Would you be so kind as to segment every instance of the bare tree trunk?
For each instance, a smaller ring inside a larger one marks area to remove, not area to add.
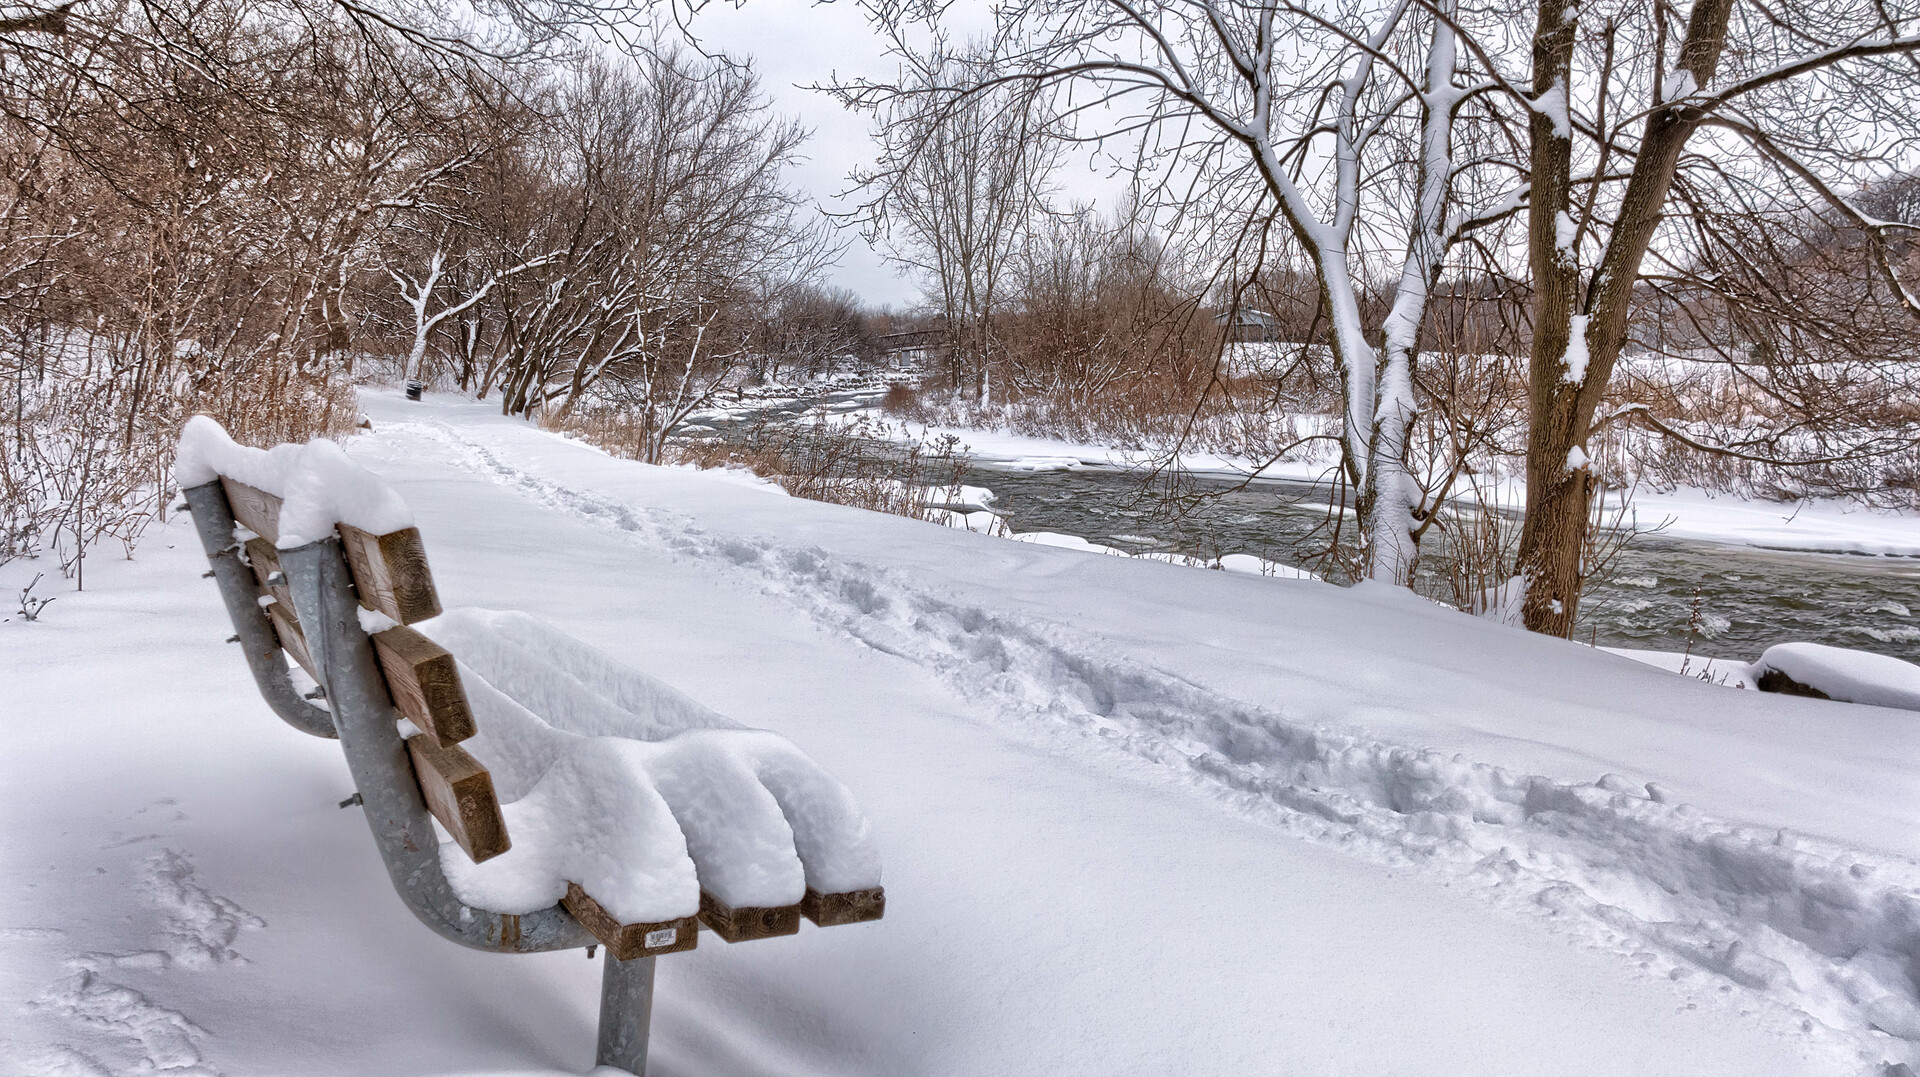
[[[1409,586],[1418,567],[1419,537],[1413,515],[1415,479],[1408,466],[1408,445],[1418,415],[1412,379],[1422,323],[1446,253],[1453,157],[1453,112],[1462,95],[1453,83],[1457,44],[1450,20],[1453,3],[1442,0],[1429,44],[1421,111],[1421,151],[1416,171],[1415,209],[1402,276],[1383,326],[1383,345],[1378,356],[1364,459],[1369,463],[1359,490],[1359,507],[1372,548],[1368,560],[1369,578]]]
[[[1582,561],[1590,524],[1591,475],[1585,447],[1596,412],[1626,339],[1634,286],[1669,192],[1683,148],[1703,114],[1678,104],[1656,109],[1646,118],[1644,135],[1619,210],[1583,304],[1579,291],[1579,265],[1568,234],[1572,221],[1570,110],[1566,95],[1577,22],[1565,19],[1574,9],[1543,0],[1534,42],[1536,108],[1531,120],[1533,185],[1528,244],[1535,282],[1535,320],[1530,369],[1530,426],[1527,459],[1528,507],[1517,556],[1517,568],[1525,583],[1523,621],[1530,630],[1566,637],[1571,634],[1585,573]],[[1700,87],[1710,83],[1724,47],[1732,0],[1700,0],[1691,13],[1677,68]]]
[[[1569,636],[1580,590],[1578,559],[1586,516],[1586,472],[1566,468],[1568,450],[1576,443],[1576,399],[1585,371],[1569,384],[1567,359],[1579,297],[1579,266],[1562,227],[1571,196],[1572,132],[1568,97],[1578,13],[1550,0],[1540,2],[1533,46],[1535,108],[1530,118],[1531,187],[1528,244],[1534,291],[1529,397],[1530,420],[1526,460],[1527,504],[1516,568],[1525,581],[1524,622],[1530,630]]]

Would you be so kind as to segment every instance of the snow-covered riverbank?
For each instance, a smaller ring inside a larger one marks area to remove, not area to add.
[[[1920,1061],[1920,765],[1920,725],[1910,713],[1719,689],[1590,649],[1487,624],[1389,590],[1188,569],[1001,540],[784,496],[740,476],[633,465],[469,405],[369,399],[376,431],[348,446],[413,505],[448,602],[529,610],[743,723],[780,731],[850,785],[876,823],[891,899],[885,922],[729,947],[712,938],[662,963],[655,1032],[659,1074],[1862,1073]],[[306,1073],[579,1071],[590,1051],[596,968],[574,955],[510,958],[462,952],[412,923],[390,892],[358,814],[333,807],[349,790],[336,747],[281,728],[253,694],[189,535],[178,523],[154,532],[133,563],[89,565],[89,592],[63,595],[38,624],[0,623],[6,878],[0,897],[0,1071]]]
[[[1884,511],[1838,500],[1773,503],[1695,489],[1680,489],[1668,492],[1636,491],[1631,496],[1630,518],[1641,528],[1658,528],[1669,537],[1786,551],[1920,557],[1920,514]],[[965,445],[977,465],[1024,471],[1094,468],[1129,469],[1160,462],[1154,452],[1119,449],[979,429],[931,427],[910,423],[901,425],[903,437],[925,438],[951,434]],[[1193,474],[1241,478],[1254,471],[1256,462],[1212,453],[1181,453],[1177,466]],[[1258,470],[1259,478],[1298,483],[1325,482],[1333,463],[1330,459],[1278,461]],[[1490,496],[1501,507],[1520,508],[1525,504],[1524,483],[1505,481],[1489,486]]]

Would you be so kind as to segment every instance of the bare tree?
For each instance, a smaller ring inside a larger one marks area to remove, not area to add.
[[[853,177],[872,196],[865,208],[869,232],[895,262],[920,274],[933,303],[946,322],[950,387],[983,402],[989,397],[995,345],[993,328],[1016,252],[1043,209],[1046,184],[1059,162],[1059,148],[1043,136],[1046,121],[1039,96],[1029,87],[1009,84],[957,97],[936,92],[949,85],[979,85],[995,69],[992,57],[976,49],[953,56],[938,49],[921,64],[907,90],[880,107],[875,134],[882,147],[879,168]]]
[[[759,313],[752,347],[752,375],[759,380],[777,380],[782,368],[815,375],[841,359],[872,360],[875,356],[878,341],[868,325],[868,316],[858,296],[849,290],[828,288],[804,280],[797,284],[783,278],[769,282],[751,301]]]
[[[78,0],[69,0],[69,2],[55,6],[22,6],[17,13],[11,11],[0,17],[0,35],[11,35],[37,33],[57,35],[66,33],[68,16]]]
[[[771,114],[750,70],[659,50],[626,67],[610,62],[588,62],[561,91],[552,131],[554,176],[520,189],[546,209],[516,214],[532,231],[512,239],[521,251],[546,245],[560,253],[493,292],[498,319],[507,329],[498,375],[505,412],[522,415],[549,408],[558,419],[593,402],[630,412],[644,427],[645,459],[657,459],[671,428],[745,373],[754,325],[744,309],[753,296],[765,298],[807,280],[835,247],[802,198],[784,186],[782,172],[802,142],[800,128]]]
[[[465,106],[459,80],[421,85],[423,70],[401,50],[374,59],[365,38],[326,24],[264,19],[240,4],[196,7],[190,28],[172,14],[125,6],[68,12],[64,35],[0,41],[0,154],[21,166],[4,177],[17,231],[0,263],[33,262],[32,283],[5,312],[14,374],[14,448],[7,481],[12,551],[32,553],[43,540],[60,549],[64,567],[78,577],[87,546],[108,535],[128,541],[163,506],[171,432],[188,407],[215,411],[248,433],[297,436],[346,426],[352,403],[324,360],[348,339],[343,288],[373,223],[431,188],[460,151],[447,137]],[[249,380],[265,391],[234,393]],[[192,48],[175,47],[190,30]]]
[[[448,303],[432,314],[428,313],[436,289],[442,282],[446,265],[446,252],[443,245],[437,245],[428,257],[424,273],[417,275],[406,273],[389,263],[384,267],[413,316],[413,337],[403,368],[403,376],[409,397],[416,399],[420,396],[422,371],[431,335],[447,319],[456,318],[483,302],[502,281],[540,266],[558,257],[557,253],[546,253],[493,272],[465,292],[465,297]]]
[[[1209,220],[1241,257],[1260,265],[1285,236],[1320,293],[1328,338],[1344,384],[1342,467],[1359,496],[1369,575],[1405,582],[1416,562],[1418,521],[1434,507],[1408,474],[1406,439],[1416,416],[1412,373],[1428,299],[1451,255],[1478,230],[1512,217],[1522,205],[1509,146],[1501,144],[1500,84],[1461,51],[1454,5],[1253,3],[1234,0],[1071,0],[1065,3],[1019,2],[997,8],[999,31],[987,66],[936,86],[859,84],[841,88],[847,99],[872,105],[917,100],[959,100],[1013,85],[1049,91],[1064,118],[1081,126],[1084,138],[1126,141],[1137,169],[1159,173],[1147,196]],[[1385,317],[1370,325],[1362,313],[1369,280],[1380,275],[1394,281]],[[913,55],[908,18],[897,12],[890,21],[898,52]]]
[[[517,100],[532,60],[566,53],[570,27],[632,18],[647,7],[522,0],[488,6],[489,21],[420,5],[324,0],[222,0],[186,5],[130,0],[107,5],[14,5],[0,32],[0,206],[9,207],[0,255],[0,370],[12,375],[12,449],[0,479],[7,521],[3,555],[33,554],[50,541],[76,576],[86,547],[106,535],[131,540],[145,520],[163,512],[172,429],[189,409],[212,411],[240,435],[280,441],[343,429],[354,419],[347,377],[367,308],[382,304],[376,250],[398,221],[427,217],[524,112]]]
[[[1670,274],[1706,283],[1733,267],[1716,258],[1689,260],[1686,231],[1710,224],[1717,208],[1759,225],[1788,218],[1814,200],[1862,237],[1861,253],[1890,298],[1920,315],[1920,303],[1889,257],[1893,237],[1916,223],[1871,217],[1848,191],[1908,153],[1920,128],[1920,23],[1872,0],[1795,0],[1783,6],[1731,0],[1697,0],[1686,13],[1660,0],[1588,5],[1541,0],[1531,41],[1529,251],[1534,295],[1527,481],[1528,511],[1519,546],[1518,566],[1526,581],[1525,622],[1536,631],[1567,635],[1577,611],[1593,479],[1588,442],[1599,422],[1631,418],[1657,422],[1653,409],[1625,405],[1596,420],[1633,327],[1644,265],[1651,256]],[[1790,448],[1766,455],[1791,463],[1797,454]],[[1800,463],[1817,463],[1818,454],[1798,454]],[[1669,214],[1677,195],[1685,212]]]

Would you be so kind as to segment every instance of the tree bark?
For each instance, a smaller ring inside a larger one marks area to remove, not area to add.
[[[1577,253],[1562,247],[1562,218],[1571,210],[1571,136],[1570,68],[1578,29],[1578,11],[1553,0],[1541,0],[1533,43],[1535,110],[1530,118],[1529,260],[1534,288],[1534,321],[1529,370],[1530,421],[1526,461],[1527,506],[1515,569],[1526,582],[1522,621],[1531,631],[1569,636],[1578,598],[1578,553],[1582,545],[1587,493],[1584,471],[1574,473],[1565,467],[1574,435],[1574,397],[1579,386],[1567,383],[1567,358],[1579,296]]]
[[[1658,108],[1649,115],[1622,202],[1583,301],[1576,251],[1565,249],[1563,233],[1572,225],[1570,108],[1565,96],[1577,26],[1559,0],[1542,0],[1534,41],[1534,92],[1540,104],[1560,93],[1558,117],[1550,106],[1537,109],[1531,119],[1532,179],[1528,244],[1535,289],[1534,332],[1530,356],[1530,424],[1526,465],[1528,502],[1515,565],[1524,582],[1523,622],[1532,631],[1570,637],[1585,576],[1582,560],[1591,524],[1592,479],[1585,452],[1595,414],[1626,339],[1633,291],[1685,145],[1703,115],[1688,105]],[[1692,11],[1677,65],[1700,87],[1708,86],[1724,48],[1732,0],[1701,0]],[[1570,363],[1569,345],[1580,359]]]

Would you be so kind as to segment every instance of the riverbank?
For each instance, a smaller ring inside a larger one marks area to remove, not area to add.
[[[1807,641],[1920,661],[1920,556],[1920,519],[1843,504],[1778,505],[1697,491],[1642,494],[1629,521],[1639,532],[1606,572],[1590,581],[1573,638],[1583,643],[1642,651],[1670,651],[1725,663],[1749,663],[1774,644]],[[1256,574],[1291,575],[1322,568],[1328,493],[1325,463],[1288,460],[1248,478],[1249,462],[1195,452],[1178,459],[1188,494],[1177,510],[1144,488],[1154,458],[1146,452],[963,428],[930,427],[882,417],[877,386],[768,387],[705,417],[723,430],[804,420],[861,425],[862,434],[925,444],[945,435],[965,444],[973,462],[963,479],[977,490],[945,520],[978,531],[1099,553],[1113,553]],[[1423,559],[1418,589],[1444,603],[1455,603],[1443,535]]]
[[[1837,500],[1772,503],[1683,487],[1669,492],[1632,491],[1628,520],[1640,528],[1674,538],[1786,552],[1920,558],[1920,513],[1886,511]],[[1155,452],[1081,444],[990,430],[941,427],[901,421],[896,424],[903,439],[953,435],[965,445],[974,462],[981,467],[1024,472],[1094,469],[1129,471],[1168,463]],[[1258,462],[1211,453],[1181,453],[1171,463],[1190,475],[1299,484],[1324,484],[1334,464],[1333,457],[1281,461],[1260,467]],[[1521,511],[1525,504],[1524,483],[1504,480],[1489,484],[1486,500],[1496,507]],[[1622,495],[1613,494],[1612,507],[1620,506]]]

